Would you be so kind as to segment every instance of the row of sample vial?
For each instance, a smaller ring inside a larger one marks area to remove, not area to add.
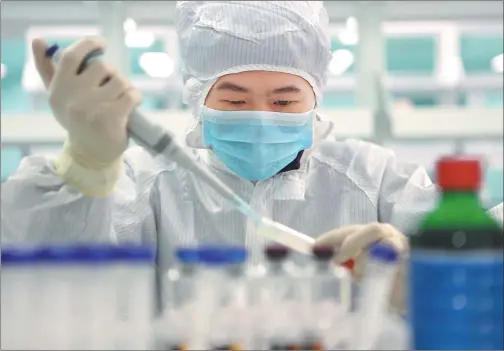
[[[264,349],[433,350],[503,350],[504,310],[504,235],[502,226],[486,213],[478,199],[482,173],[479,161],[461,156],[442,158],[437,165],[437,183],[441,190],[439,205],[419,221],[418,227],[409,237],[411,250],[402,257],[384,243],[372,244],[358,290],[353,287],[347,270],[333,265],[333,248],[315,247],[310,261],[302,266],[293,264],[287,249],[277,246],[265,247],[263,265],[250,267],[245,248],[224,246],[176,249],[177,262],[162,276],[151,248],[132,245],[71,244],[33,247],[3,245],[1,255],[1,349],[76,350]],[[400,283],[407,291],[405,320],[389,311],[391,288],[400,275],[396,274],[399,265],[409,273]]]
[[[2,349],[39,350],[149,350],[152,339],[154,251],[149,247],[132,245],[66,244],[65,245],[23,246],[3,246],[1,254],[2,269],[1,280],[1,341]]]
[[[378,299],[372,294],[361,294],[372,300],[357,304],[348,270],[334,265],[334,248],[318,246],[313,249],[312,259],[304,266],[296,265],[289,256],[289,250],[283,246],[271,245],[264,249],[264,265],[250,267],[247,263],[248,251],[242,247],[210,246],[194,248],[180,248],[176,250],[177,263],[167,271],[161,284],[155,282],[155,259],[152,248],[132,245],[118,245],[79,244],[69,245],[26,247],[6,247],[2,248],[1,335],[4,349],[105,350],[300,350],[345,349],[352,348],[352,337],[364,338],[353,323],[374,320],[374,325],[365,324],[369,330],[383,323],[383,319],[356,318],[360,305],[375,315],[386,314],[387,298]],[[367,291],[381,291],[379,286],[390,285],[374,264],[373,283],[363,285]],[[390,262],[390,253],[383,255],[383,248],[370,256],[370,263]],[[164,300],[164,311],[155,310],[158,285]],[[393,349],[393,344],[385,343],[384,349]],[[377,309],[368,306],[383,306]]]
[[[240,247],[207,247],[195,249],[185,248],[176,251],[177,265],[167,272],[165,284],[166,308],[156,324],[157,349],[166,350],[323,350],[348,349],[352,344],[350,339],[357,332],[357,338],[366,337],[355,329],[355,324],[370,320],[368,313],[359,320],[354,316],[359,308],[356,304],[355,293],[348,270],[334,264],[334,248],[326,246],[314,246],[311,262],[302,268],[289,259],[289,250],[284,246],[272,245],[264,249],[264,264],[253,267],[247,266],[247,251]],[[385,263],[386,266],[395,267],[396,254],[387,247],[382,246],[371,252],[369,268],[373,267],[373,261]],[[369,301],[360,301],[359,305],[388,318],[388,297],[384,299],[368,293]],[[366,284],[366,290],[383,290],[386,297],[385,290],[391,286],[391,279],[381,279],[384,275],[374,267],[373,280]],[[383,319],[379,319],[379,323],[374,325],[365,324],[370,328],[379,328],[377,334],[381,335]],[[404,334],[398,337],[404,345]],[[375,308],[370,308],[374,303],[381,304]],[[393,342],[384,347],[391,349]]]

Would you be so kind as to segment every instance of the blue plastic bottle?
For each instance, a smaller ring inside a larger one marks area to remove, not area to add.
[[[504,297],[503,284],[503,233],[501,228],[484,210],[479,203],[477,193],[479,189],[481,174],[479,162],[475,160],[456,158],[441,159],[437,166],[438,183],[443,192],[438,207],[424,218],[417,233],[411,237],[411,249],[409,279],[409,315],[412,331],[412,350],[503,350],[503,301]]]

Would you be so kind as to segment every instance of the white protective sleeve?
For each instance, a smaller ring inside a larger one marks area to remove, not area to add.
[[[144,189],[150,189],[149,184],[139,184],[134,180],[133,171],[126,158],[123,171],[112,195],[105,197],[86,197],[73,187],[67,184],[56,174],[54,160],[41,156],[32,156],[24,158],[17,172],[1,185],[1,231],[2,243],[11,242],[50,242],[73,241],[92,241],[115,242],[121,239],[130,241],[147,242],[156,240],[155,221],[148,193]]]

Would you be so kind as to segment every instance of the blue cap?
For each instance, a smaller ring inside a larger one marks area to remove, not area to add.
[[[153,261],[154,257],[154,251],[151,246],[131,245],[122,245],[91,243],[81,243],[77,244],[65,244],[43,245],[35,247],[11,247],[2,249],[2,263],[11,264],[43,263],[52,264],[102,264],[118,262],[146,262]]]
[[[41,261],[52,264],[66,264],[77,263],[88,264],[109,263],[116,260],[116,256],[112,245],[108,244],[74,244],[70,245],[58,245],[48,246],[41,248]]]
[[[184,248],[180,248],[176,249],[175,255],[178,260],[182,263],[195,263],[199,262],[199,249],[195,248],[182,247]]]
[[[24,265],[35,264],[40,261],[40,248],[31,246],[18,246],[14,247],[3,247],[1,251],[1,261],[2,265]]]
[[[53,57],[55,53],[59,50],[59,46],[56,44],[55,44],[51,46],[46,50],[46,57],[50,57],[49,58]]]
[[[127,244],[116,245],[114,249],[115,255],[118,260],[122,262],[137,262],[142,263],[153,262],[155,258],[155,251],[154,247],[149,245]]]
[[[207,246],[199,248],[199,259],[201,263],[209,265],[241,264],[245,262],[247,258],[247,251],[244,247],[230,246]]]
[[[383,243],[377,243],[372,246],[370,250],[370,254],[371,258],[372,258],[379,261],[388,262],[395,262],[398,258],[398,253],[394,248],[387,244]]]

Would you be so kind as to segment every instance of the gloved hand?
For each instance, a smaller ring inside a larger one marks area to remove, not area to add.
[[[95,197],[104,197],[110,194],[122,171],[122,154],[127,146],[127,125],[129,113],[141,102],[141,94],[130,83],[108,64],[100,60],[89,62],[88,66],[81,74],[77,74],[78,68],[86,55],[97,50],[104,50],[106,45],[102,38],[95,37],[79,40],[62,52],[60,61],[57,66],[46,55],[47,44],[41,39],[36,39],[31,43],[37,69],[49,93],[49,102],[56,119],[68,131],[68,139],[64,146],[62,155],[55,162],[56,172],[69,184],[75,187],[85,195]]]
[[[401,254],[405,253],[409,251],[409,246],[407,237],[391,225],[382,223],[369,223],[371,224],[349,226],[333,230],[322,235],[316,240],[316,244],[321,245],[330,245],[336,247],[338,253],[335,259],[337,264],[343,264],[352,258],[355,262],[354,266],[351,272],[354,279],[358,284],[363,276],[368,254],[368,248],[378,241],[387,243],[397,250]],[[405,291],[404,287],[406,274],[407,262],[401,259],[392,291],[391,302],[391,306],[399,313],[403,313],[405,308]]]

